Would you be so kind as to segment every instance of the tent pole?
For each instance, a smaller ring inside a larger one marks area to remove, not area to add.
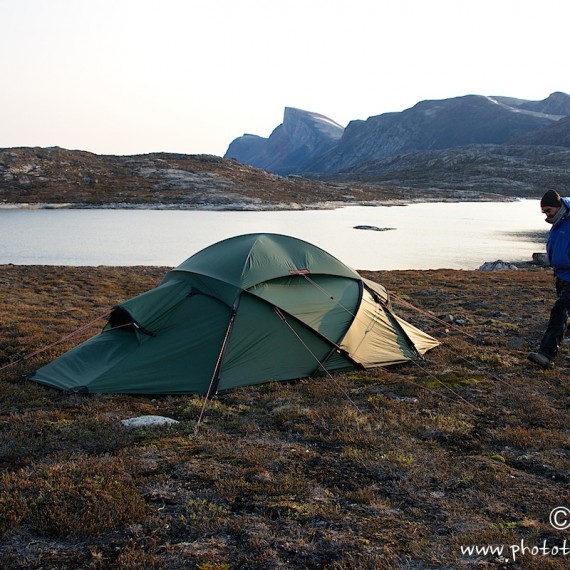
[[[207,403],[210,398],[217,390],[219,379],[219,373],[223,357],[227,344],[235,319],[237,311],[237,301],[233,308],[223,341],[221,347],[206,394],[205,395],[203,404],[194,430],[194,434],[197,435],[205,410]]]

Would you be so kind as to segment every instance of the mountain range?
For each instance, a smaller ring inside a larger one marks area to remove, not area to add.
[[[353,120],[344,129],[334,121],[321,114],[286,107],[283,122],[266,138],[248,134],[233,140],[224,156],[246,164],[282,175],[301,175],[314,178],[386,183],[415,187],[428,184],[441,189],[450,186],[492,191],[495,184],[521,186],[522,195],[533,193],[539,186],[570,183],[570,95],[557,91],[542,101],[532,101],[513,97],[470,95],[440,100],[423,101],[401,112],[386,113],[363,120]]]
[[[549,187],[565,195],[570,195],[570,95],[558,92],[541,101],[530,101],[511,97],[471,95],[438,101],[423,101],[400,113],[386,113],[361,121],[353,121],[345,128],[323,115],[292,108],[285,109],[284,120],[268,138],[245,134],[231,143],[225,156],[155,153],[127,156],[98,155],[84,151],[36,147],[0,148],[0,207],[18,204],[93,207],[124,207],[234,209],[279,209],[328,207],[335,204],[375,204],[387,201],[493,200],[516,197],[538,198]]]

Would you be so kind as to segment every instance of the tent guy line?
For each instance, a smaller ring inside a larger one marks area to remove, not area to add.
[[[431,313],[431,312],[420,309],[394,293],[389,291],[388,294],[398,302],[428,317],[436,322],[449,328],[453,328],[455,330],[477,342],[476,337],[468,333],[455,325],[446,322]]]
[[[67,334],[55,341],[15,360],[0,367],[0,371],[11,367],[37,356],[46,351],[65,342],[74,338],[91,327],[97,322],[108,319],[111,314],[111,310],[107,312],[84,325]]]
[[[362,414],[362,411],[359,407],[350,396],[347,391],[342,388],[342,387],[336,380],[325,366],[323,362],[313,353],[303,340],[291,326],[287,321],[285,315],[276,307],[273,308],[277,314],[289,328],[290,330],[299,341],[312,355],[318,364],[333,383],[350,403],[358,412],[358,413]]]

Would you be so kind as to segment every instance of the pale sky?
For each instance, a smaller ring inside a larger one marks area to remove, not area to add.
[[[351,120],[403,110],[423,100],[447,98],[470,94],[501,95],[541,101],[554,91],[570,92],[569,54],[570,0],[0,0],[0,147],[53,146],[90,151],[99,154],[131,154],[157,152],[224,155],[231,140],[247,132],[266,137],[281,123],[286,105],[325,115],[344,126]]]

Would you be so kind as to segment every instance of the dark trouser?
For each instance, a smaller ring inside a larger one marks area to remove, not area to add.
[[[563,337],[567,324],[570,311],[570,282],[557,278],[556,281],[556,290],[558,297],[551,311],[550,319],[540,345],[540,352],[552,359],[556,357],[560,343]]]

